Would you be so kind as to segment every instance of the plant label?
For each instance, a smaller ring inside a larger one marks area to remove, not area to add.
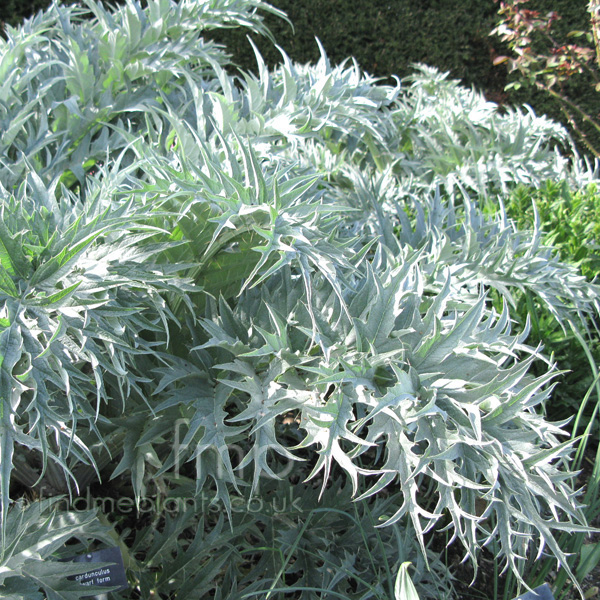
[[[550,588],[547,583],[542,585],[538,587],[533,590],[522,595],[521,595],[513,600],[555,600]]]
[[[128,585],[127,579],[122,557],[121,551],[119,547],[111,547],[76,556],[69,560],[73,562],[90,562],[90,571],[69,577],[69,579],[76,580],[85,586],[95,585],[105,587],[116,587],[115,591],[121,591],[127,589]],[[113,563],[103,567],[93,568],[93,563]]]

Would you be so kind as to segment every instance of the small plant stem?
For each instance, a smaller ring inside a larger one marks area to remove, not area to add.
[[[565,116],[567,120],[577,135],[585,146],[592,154],[596,155],[596,151],[592,144],[588,141],[586,134],[582,131],[580,129],[575,120],[573,116],[567,109],[565,106],[561,106],[561,110]]]
[[[599,381],[600,377],[595,362],[588,345],[583,337],[574,324],[569,321],[569,324],[577,340],[581,346],[587,358],[594,377],[594,383],[598,399],[598,403],[600,403],[600,385]],[[572,435],[575,437],[577,434],[577,429],[589,396],[586,393],[586,397],[580,407],[574,423]]]
[[[541,339],[541,333],[539,320],[538,315],[533,299],[533,295],[531,290],[527,290],[525,294],[526,302],[528,313],[531,317],[531,322],[534,334],[538,340]]]
[[[536,82],[536,86],[541,90],[544,91],[559,101],[565,104],[570,108],[578,113],[585,122],[591,124],[600,133],[600,126],[593,118],[565,96],[562,94],[539,82]],[[592,147],[591,150],[596,157],[600,159],[600,153],[596,149]]]
[[[497,553],[497,544],[498,543],[494,542],[494,554],[495,556],[493,566],[494,566],[493,585],[493,596],[494,600],[498,600],[498,590],[499,592],[498,585],[499,573]]]

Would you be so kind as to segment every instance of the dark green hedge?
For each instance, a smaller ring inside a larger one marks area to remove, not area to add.
[[[272,4],[286,12],[294,25],[293,32],[288,23],[270,16],[266,19],[278,42],[294,60],[301,62],[315,61],[319,55],[315,37],[321,40],[332,62],[336,63],[353,55],[363,69],[372,74],[384,77],[394,74],[403,76],[409,73],[411,63],[422,62],[449,71],[453,77],[484,91],[489,99],[501,103],[528,103],[538,112],[565,122],[565,118],[552,100],[527,88],[507,93],[504,89],[509,77],[505,66],[492,66],[493,57],[507,52],[497,38],[488,36],[497,21],[497,2],[493,0],[463,0],[454,2],[447,0],[271,0]],[[588,28],[587,0],[531,0],[529,7],[544,12],[555,10],[564,17],[556,26],[562,32]],[[226,44],[238,65],[247,70],[253,70],[255,65],[254,55],[243,31],[229,31],[216,33],[213,38]],[[15,25],[25,17],[49,4],[49,0],[0,0],[0,20]],[[570,94],[579,100],[590,113],[597,114],[597,95],[585,81],[571,87]],[[268,64],[273,65],[280,61],[280,54],[267,40],[255,40]]]
[[[23,20],[40,10],[44,9],[50,2],[47,0],[2,0],[0,3],[0,23],[4,24],[5,23],[15,26]]]
[[[268,18],[268,22],[277,39],[291,57],[300,62],[315,61],[319,55],[315,37],[320,39],[333,63],[354,55],[363,69],[372,74],[385,77],[391,74],[407,75],[413,62],[421,62],[441,67],[469,85],[473,84],[498,94],[505,86],[505,74],[502,69],[492,68],[491,58],[498,43],[488,35],[495,23],[496,5],[492,0],[465,0],[453,3],[443,0],[274,0],[270,2],[287,13],[294,26],[293,33],[288,24],[276,18]],[[218,39],[226,41],[238,64],[246,69],[254,68],[254,59],[243,33],[235,31],[219,35]],[[266,41],[257,41],[269,65],[280,61],[279,53]]]

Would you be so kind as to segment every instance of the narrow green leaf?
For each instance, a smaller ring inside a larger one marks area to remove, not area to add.
[[[0,264],[0,291],[12,297],[18,297],[18,291],[8,271],[5,269],[3,264]]]
[[[71,296],[72,296],[76,289],[80,286],[82,282],[81,281],[66,288],[47,297],[43,298],[39,298],[36,304],[40,306],[49,307],[54,307],[59,306],[65,302]]]
[[[26,278],[30,268],[29,263],[22,249],[22,245],[14,239],[0,217],[0,263],[7,273],[14,276],[17,275],[22,278]]]
[[[35,286],[43,283],[49,285],[56,283],[65,274],[70,266],[86,249],[90,247],[93,243],[103,232],[101,231],[95,231],[87,236],[82,240],[71,247],[65,247],[60,254],[52,258],[37,269],[31,278],[30,285]]]

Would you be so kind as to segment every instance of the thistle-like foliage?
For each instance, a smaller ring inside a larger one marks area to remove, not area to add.
[[[96,465],[89,446],[95,441],[102,442],[101,425],[112,415],[122,410],[129,395],[146,393],[140,387],[145,380],[137,365],[136,357],[154,353],[157,344],[164,343],[166,322],[174,317],[160,293],[179,293],[187,284],[173,280],[173,266],[156,266],[154,256],[164,250],[165,244],[143,244],[144,240],[157,236],[157,229],[147,224],[157,206],[141,206],[115,197],[113,185],[125,190],[127,176],[105,173],[104,184],[97,180],[88,185],[86,202],[82,204],[66,190],[59,192],[55,184],[48,190],[34,172],[14,195],[2,190],[2,221],[0,225],[1,379],[2,416],[1,445],[2,468],[1,479],[3,520],[8,508],[10,479],[15,446],[41,452],[43,471],[49,458],[65,473],[60,484],[55,479],[52,485],[59,490],[76,482],[70,468],[73,461]]]
[[[78,581],[69,580],[66,576],[75,576],[89,571],[89,564],[59,562],[51,559],[60,556],[66,560],[73,557],[74,553],[85,549],[91,540],[98,540],[109,544],[113,541],[110,528],[101,524],[93,511],[66,512],[56,510],[59,498],[38,501],[27,506],[19,503],[12,507],[4,524],[8,540],[3,546],[0,561],[2,568],[0,578],[0,587],[3,597],[9,600],[29,599],[34,600],[54,599],[75,600],[95,594],[97,591],[82,593],[82,587]],[[78,544],[72,544],[67,551],[65,544],[76,540]]]
[[[399,102],[393,116],[400,129],[397,148],[401,155],[399,167],[404,173],[413,175],[421,180],[442,182],[451,188],[456,185],[471,188],[484,197],[493,192],[505,194],[515,182],[539,185],[547,179],[572,178],[575,184],[581,186],[591,174],[580,160],[570,161],[558,151],[558,146],[576,153],[564,127],[543,116],[537,116],[530,107],[504,109],[501,114],[494,103],[486,101],[482,94],[462,87],[431,67],[418,65],[415,74],[410,77],[410,86]]]
[[[290,307],[287,291],[296,287],[290,274],[263,287],[262,296],[240,301],[237,315],[221,305],[227,316],[204,324],[211,337],[200,349],[225,350],[236,358],[214,366],[217,387],[232,406],[244,408],[230,422],[244,424],[252,444],[240,466],[253,465],[253,486],[257,488],[260,474],[276,475],[267,460],[267,449],[289,460],[293,448],[286,448],[275,429],[278,415],[298,410],[302,438],[294,449],[314,448],[318,455],[308,479],[318,478],[323,490],[337,467],[347,472],[357,493],[362,477],[374,482],[359,498],[365,499],[391,485],[398,485],[404,498],[387,522],[410,518],[425,551],[423,534],[443,517],[451,514],[454,534],[461,539],[469,553],[499,533],[509,564],[516,569],[515,555],[524,556],[535,533],[560,556],[551,531],[567,525],[544,519],[545,513],[568,515],[577,523],[582,516],[555,464],[568,456],[569,444],[559,444],[560,428],[545,422],[535,410],[548,396],[553,372],[540,379],[529,379],[525,373],[536,352],[523,345],[524,336],[511,335],[507,310],[499,316],[486,311],[484,296],[471,304],[448,283],[433,297],[423,298],[428,278],[418,266],[427,257],[414,255],[397,267],[376,272],[369,266],[364,278],[343,296],[348,314],[341,308],[341,300],[324,284],[313,299],[320,315],[316,347],[304,294]],[[220,439],[239,440],[239,428],[230,429],[221,418]],[[195,432],[198,448],[218,432],[206,427]],[[279,297],[288,299],[287,321],[281,317]],[[506,456],[528,456],[518,469]],[[225,463],[221,471],[232,481],[235,472]],[[477,515],[475,503],[485,498],[485,510]],[[435,488],[435,494],[419,494],[419,490]],[[196,411],[190,412],[190,423],[200,418]],[[247,301],[252,303],[252,311],[243,310]],[[193,396],[184,386],[182,396]]]
[[[86,9],[54,5],[50,10],[37,16],[19,30],[8,29],[7,41],[0,39],[0,79],[2,83],[0,118],[3,134],[0,144],[0,178],[7,189],[18,183],[31,165],[45,182],[49,182],[58,174],[66,181],[83,181],[86,171],[99,161],[104,161],[107,150],[114,155],[123,147],[122,137],[107,125],[138,120],[150,106],[158,106],[161,92],[178,88],[182,80],[189,78],[200,88],[217,65],[228,63],[222,48],[201,38],[202,31],[218,27],[247,26],[258,32],[266,33],[258,8],[283,16],[278,10],[259,0],[214,0],[207,2],[164,0],[152,3],[143,11],[138,2],[132,1],[115,13],[108,12],[99,3],[89,2]],[[94,17],[92,21],[82,21],[90,14]]]
[[[67,540],[50,531],[69,512],[56,511],[29,546],[53,540],[32,568],[25,548],[7,545],[20,513],[27,524],[40,521],[43,507],[11,505],[11,483],[29,486],[37,492],[78,494],[97,481],[142,511],[148,500],[187,504],[168,517],[156,507],[135,536],[121,529],[136,594],[197,598],[281,597],[294,591],[302,597],[387,598],[408,586],[405,562],[416,564],[415,586],[423,598],[452,597],[451,576],[428,546],[446,533],[475,564],[483,546],[493,547],[504,566],[522,578],[527,557],[548,552],[569,569],[555,532],[586,528],[568,467],[571,447],[562,423],[548,423],[543,414],[559,369],[534,377],[528,368],[545,354],[527,344],[528,329],[515,331],[510,312],[517,289],[537,295],[563,327],[585,328],[598,309],[598,290],[542,244],[538,223],[533,232],[520,231],[504,214],[485,216],[482,206],[520,184],[561,177],[575,187],[595,177],[588,164],[560,153],[571,144],[563,129],[527,109],[499,113],[495,106],[432,69],[420,66],[411,80],[389,87],[362,73],[355,62],[331,66],[323,49],[317,65],[297,65],[282,51],[282,65],[270,72],[254,45],[259,72],[231,75],[225,51],[201,36],[209,28],[240,26],[268,35],[258,11],[280,12],[259,0],[149,0],[145,9],[133,0],[110,12],[90,0],[83,9],[55,5],[0,41],[0,366],[0,481],[4,572],[0,592],[9,597],[20,584],[52,596],[45,578],[22,579],[35,570],[55,578],[56,565],[44,566]],[[302,498],[285,512],[264,513],[264,505]],[[108,541],[90,516],[88,537]],[[84,597],[69,582],[58,597]]]

